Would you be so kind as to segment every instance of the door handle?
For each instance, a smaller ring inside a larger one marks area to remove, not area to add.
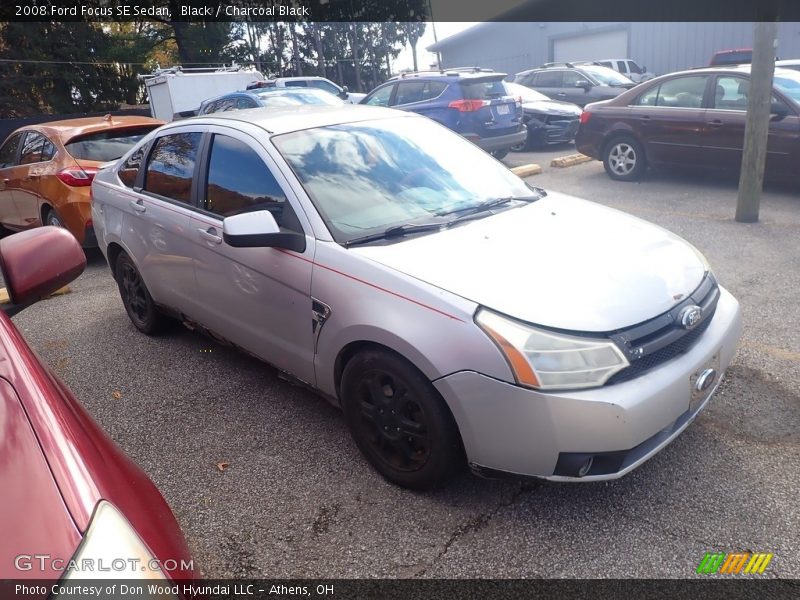
[[[566,97],[567,95],[566,93],[560,92],[561,93],[556,93],[556,96],[561,97]]]
[[[133,200],[130,201],[130,205],[136,212],[143,213],[146,211],[146,207],[141,199],[135,201]]]
[[[198,232],[201,238],[211,243],[217,244],[221,244],[222,240],[222,237],[218,236],[216,228],[210,227],[207,229],[198,228]]]
[[[21,180],[24,182],[28,182],[39,179],[39,175],[33,174],[26,176]]]
[[[714,120],[707,123],[710,127],[720,127],[724,124],[723,121],[719,120]]]
[[[10,179],[6,178],[5,178],[0,181],[0,189],[5,189],[7,185],[10,181]]]

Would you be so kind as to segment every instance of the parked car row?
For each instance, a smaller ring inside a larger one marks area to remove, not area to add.
[[[670,165],[735,170],[741,166],[750,83],[750,65],[729,67],[713,67],[673,73],[645,82],[611,100],[585,106],[576,140],[578,151],[602,161],[610,178],[629,182],[640,178],[648,166]],[[794,170],[800,162],[800,72],[776,67],[774,74],[765,175],[771,179],[792,181],[796,178]]]

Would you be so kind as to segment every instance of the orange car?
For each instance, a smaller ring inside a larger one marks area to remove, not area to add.
[[[12,133],[0,147],[0,226],[16,231],[40,226],[44,224],[66,227],[85,248],[97,246],[91,219],[91,182],[100,165],[120,157],[146,134],[165,123],[148,117],[107,116],[55,121],[24,127]]]

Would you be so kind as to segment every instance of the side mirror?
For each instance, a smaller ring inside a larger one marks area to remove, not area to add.
[[[306,247],[305,235],[295,232],[281,231],[272,213],[267,209],[239,214],[223,219],[223,240],[230,246],[240,248],[270,247],[287,249],[297,252],[303,252]]]
[[[69,232],[62,228],[46,226],[14,234],[0,240],[0,267],[9,297],[10,304],[4,306],[4,311],[11,316],[49,295],[78,277],[83,271],[86,265],[86,257],[79,243]]]
[[[789,113],[788,107],[780,102],[771,102],[770,112],[775,118],[780,119],[786,117]]]
[[[582,88],[583,88],[585,92],[588,92],[592,85],[588,80],[580,80],[576,82],[575,87]]]

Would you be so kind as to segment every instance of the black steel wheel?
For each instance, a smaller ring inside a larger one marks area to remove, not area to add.
[[[456,424],[444,401],[429,381],[415,367],[399,356],[386,351],[368,350],[355,355],[347,364],[342,375],[341,390],[342,403],[349,428],[360,450],[375,469],[387,479],[403,487],[414,489],[428,489],[438,486],[459,466],[464,464],[461,443]]]
[[[123,252],[117,257],[115,273],[121,298],[130,319],[137,329],[146,334],[151,335],[162,332],[167,323],[167,318],[159,312],[137,268],[129,256]]]

